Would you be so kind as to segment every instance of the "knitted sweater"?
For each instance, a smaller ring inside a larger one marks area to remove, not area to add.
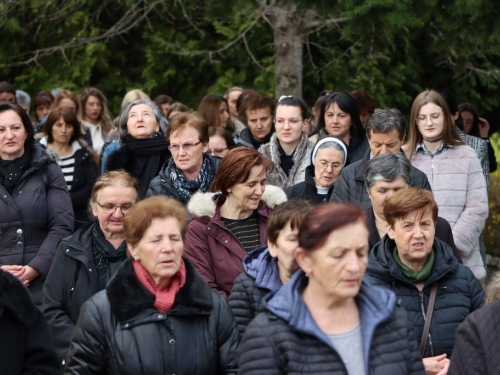
[[[479,236],[484,226],[488,213],[488,200],[485,180],[480,163],[474,150],[467,146],[455,146],[435,156],[427,156],[420,152],[413,154],[412,165],[424,172],[427,176],[432,188],[433,194],[439,208],[439,215],[447,220],[451,226],[456,246],[462,257],[463,263],[470,268],[478,279],[483,278],[486,274],[484,266],[479,250]]]

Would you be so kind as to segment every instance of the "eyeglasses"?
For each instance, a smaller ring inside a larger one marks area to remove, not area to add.
[[[191,151],[194,147],[201,143],[201,141],[199,141],[195,143],[174,144],[172,144],[168,146],[169,150],[171,151],[178,152],[182,148],[187,152]]]
[[[443,115],[442,113],[433,113],[428,116],[426,115],[421,115],[417,116],[417,120],[416,121],[418,125],[424,125],[427,123],[427,119],[429,118],[432,124],[436,124]]]
[[[329,166],[331,166],[332,169],[337,169],[342,167],[342,164],[341,164],[337,162],[328,163],[326,160],[320,160],[317,162],[317,166],[320,168],[325,169]]]
[[[104,213],[109,214],[114,214],[116,211],[116,209],[120,208],[122,214],[123,214],[127,213],[130,209],[134,205],[130,203],[122,205],[116,205],[108,204],[102,205],[98,202],[96,200],[96,203],[100,206]]]
[[[215,155],[217,156],[223,153],[223,151],[228,149],[227,147],[225,148],[221,148],[209,149],[208,148],[207,153],[211,155]]]

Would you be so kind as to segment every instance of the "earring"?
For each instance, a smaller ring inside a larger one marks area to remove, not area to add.
[[[138,261],[140,259],[138,257],[134,257],[134,261]]]

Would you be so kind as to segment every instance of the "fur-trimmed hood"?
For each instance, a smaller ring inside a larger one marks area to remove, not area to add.
[[[36,308],[26,287],[18,279],[7,272],[0,270],[0,311],[3,309],[7,310],[21,323],[27,326],[31,324],[36,317]]]
[[[199,192],[194,195],[193,196],[188,203],[187,207],[190,214],[200,217],[209,216],[207,217],[213,218],[216,211],[216,199],[221,196],[220,193],[203,193]],[[287,200],[287,196],[283,190],[277,186],[267,185],[261,200],[271,209]]]

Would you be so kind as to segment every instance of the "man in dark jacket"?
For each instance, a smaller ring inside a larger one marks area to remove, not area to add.
[[[449,374],[460,375],[478,374],[485,375],[495,375],[500,374],[500,357],[498,353],[500,346],[500,300],[498,300],[474,312],[467,317],[458,328],[456,332],[453,355],[449,369]]]
[[[35,374],[56,375],[61,371],[56,354],[51,345],[48,328],[42,314],[33,303],[28,291],[17,278],[0,269],[0,375]]]
[[[405,137],[406,122],[400,111],[396,109],[386,109],[374,113],[366,123],[366,132],[370,148],[365,154],[362,160],[349,165],[343,169],[335,185],[334,191],[329,202],[344,203],[349,203],[357,206],[363,209],[371,209],[371,203],[365,185],[365,171],[369,160],[378,155],[384,153],[400,153],[404,154],[401,148],[403,144]],[[410,186],[420,188],[426,189],[430,191],[431,187],[425,174],[412,166],[412,177]]]
[[[237,143],[241,145],[257,149],[263,144],[268,143],[272,135],[275,131],[273,123],[273,115],[275,107],[274,101],[264,94],[259,92],[255,92],[248,95],[243,101],[239,109],[239,116],[243,121],[247,128],[240,133]]]

